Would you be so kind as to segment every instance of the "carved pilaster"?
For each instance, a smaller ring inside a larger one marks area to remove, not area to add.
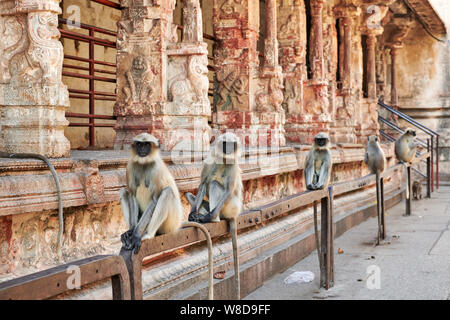
[[[135,135],[141,132],[150,132],[159,139],[163,150],[170,151],[174,150],[184,152],[208,150],[210,129],[207,122],[210,111],[208,92],[209,85],[207,63],[207,50],[203,38],[201,11],[199,0],[185,0],[183,10],[183,42],[178,42],[176,30],[178,25],[173,24],[173,12],[176,0],[147,1],[123,0],[122,18],[118,23],[117,86],[117,99],[114,112],[117,117],[115,149],[127,148]]]
[[[323,34],[322,25],[323,27],[322,14],[323,4],[324,0],[310,0],[311,8],[311,21],[310,46],[311,50],[309,59],[312,73],[312,79],[316,81],[320,81],[324,79],[324,72],[323,49]]]
[[[264,65],[259,66],[257,46],[259,30],[259,16],[254,13],[259,13],[259,1],[247,0],[215,0],[213,13],[214,19],[214,30],[217,41],[214,48],[215,80],[213,127],[219,131],[232,130],[240,137],[246,146],[255,146],[263,144],[272,145],[285,145],[283,124],[284,120],[284,111],[281,106],[283,99],[283,77],[278,62],[278,42],[276,36],[277,29],[276,6],[276,1],[272,0],[266,1],[267,27],[267,37],[265,41]]]
[[[61,12],[59,5],[59,0],[31,0],[27,1],[4,2],[0,3],[0,88],[1,134],[3,142],[0,149],[9,152],[18,152],[37,153],[52,157],[61,157],[68,156],[70,151],[70,143],[64,135],[64,129],[69,124],[65,117],[65,111],[69,105],[67,88],[62,82],[63,47],[59,41],[58,16]]]

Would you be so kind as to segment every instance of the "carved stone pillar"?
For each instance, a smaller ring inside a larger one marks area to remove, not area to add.
[[[310,63],[312,74],[312,79],[316,81],[322,81],[324,78],[324,72],[323,49],[323,32],[322,27],[323,23],[322,18],[322,14],[323,4],[324,0],[311,0],[311,21],[310,46],[312,49],[310,53]]]
[[[257,44],[259,29],[259,1],[247,0],[215,0],[213,13],[216,42],[214,49],[215,81],[213,127],[220,131],[231,130],[238,135],[246,146],[285,145],[283,124],[285,115],[281,105],[283,101],[283,77],[278,62],[278,42],[276,38],[277,21],[276,16],[276,0],[266,1],[267,38],[265,40],[264,65],[259,67]]]
[[[353,50],[353,34],[354,24],[362,10],[350,3],[344,4],[334,8],[335,17],[339,20],[339,28],[341,43],[339,47],[339,55],[341,59],[341,67],[339,71],[340,75],[340,83],[337,90],[335,118],[332,124],[331,136],[334,142],[349,143],[357,143],[357,135],[359,115],[359,97],[356,90],[354,81]]]
[[[183,15],[183,41],[178,43],[176,31],[178,26],[172,23],[176,0],[151,1],[147,0],[122,0],[122,19],[118,22],[117,85],[117,99],[113,113],[117,116],[115,149],[127,148],[135,135],[141,132],[150,132],[159,139],[163,150],[170,151],[208,151],[210,130],[207,121],[210,114],[210,106],[208,95],[209,81],[207,75],[207,49],[203,39],[201,12],[199,0],[184,0]]]
[[[375,100],[377,96],[376,85],[376,55],[375,51],[376,45],[376,34],[372,32],[367,34],[366,42],[367,52],[367,63],[366,67],[367,81],[367,87],[368,99]]]
[[[69,105],[68,92],[66,87],[61,80],[63,57],[63,48],[59,40],[60,34],[58,30],[58,16],[61,12],[59,5],[60,0],[30,0],[26,1],[0,1],[0,109],[1,113],[0,130],[1,141],[0,150],[10,152],[21,152],[42,154],[48,157],[64,157],[69,155],[70,149],[70,143],[64,135],[64,128],[68,126],[68,122],[65,118],[65,112]]]
[[[398,102],[397,83],[397,73],[396,69],[397,65],[397,58],[398,50],[402,47],[400,46],[391,46],[390,48],[391,62],[391,105],[396,108],[398,107]]]

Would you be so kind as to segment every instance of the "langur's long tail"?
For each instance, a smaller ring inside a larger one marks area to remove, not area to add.
[[[237,240],[237,233],[236,218],[232,218],[234,219],[229,220],[230,230],[232,238],[233,256],[234,260],[235,280],[236,299],[240,301],[240,281],[239,260],[239,250]]]
[[[378,229],[377,244],[379,245],[381,241],[382,235],[381,224],[381,197],[379,193],[381,189],[381,186],[380,175],[377,171],[376,176],[376,185],[377,193],[376,191],[377,203],[377,211],[378,225]]]
[[[212,242],[211,237],[207,228],[203,225],[199,223],[189,221],[185,221],[184,223],[183,221],[182,227],[193,227],[197,228],[201,230],[205,236],[207,242],[208,250],[208,269],[209,267],[208,283],[209,287],[208,292],[208,300],[212,300],[214,299],[214,295],[213,290],[214,292],[213,281],[213,267],[214,269],[213,261],[213,257]]]
[[[60,185],[58,177],[56,171],[53,166],[50,162],[47,157],[39,154],[27,153],[14,153],[0,152],[0,157],[5,158],[30,159],[36,159],[41,160],[46,163],[50,170],[54,179],[56,185],[58,196],[58,205],[59,223],[59,227],[57,243],[57,253],[59,258],[61,258],[62,239],[64,226],[63,211],[62,198]]]

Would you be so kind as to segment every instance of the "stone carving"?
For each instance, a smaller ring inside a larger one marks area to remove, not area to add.
[[[236,5],[240,5],[242,2],[242,0],[224,0],[223,4],[220,7],[220,9],[223,14],[230,15],[236,12],[237,10]]]
[[[200,5],[199,0],[186,0],[184,5],[183,12],[183,42],[190,42],[197,43],[203,41],[202,26],[202,18]]]
[[[131,26],[129,22],[127,21],[118,21],[117,24],[117,28],[118,32],[117,33],[116,46],[118,51],[127,52],[129,51],[129,45],[128,47],[129,42],[129,38],[132,31],[131,30]]]
[[[256,102],[258,110],[262,112],[272,112],[274,111],[279,112],[283,111],[282,105],[284,98],[282,89],[284,88],[283,83],[283,78],[281,74],[277,74],[270,78],[269,77],[267,90],[265,83],[260,84],[261,90],[256,96]]]
[[[302,98],[302,65],[298,64],[295,68],[291,76],[286,78],[284,88],[284,99],[282,105],[287,113],[290,114],[299,113],[301,108],[301,103],[300,99]]]
[[[127,82],[127,86],[123,86],[123,90],[125,97],[125,104],[130,104],[134,102],[142,102],[146,103],[151,96],[153,92],[151,85],[151,81],[154,75],[152,70],[145,58],[141,56],[137,56],[132,59],[131,69],[125,73]]]
[[[187,76],[193,89],[197,101],[207,101],[208,99],[209,82],[208,75],[208,67],[207,69],[208,61],[206,55],[193,55],[188,58],[188,65]]]
[[[0,17],[0,37],[3,39],[0,42],[0,83],[9,83],[11,78],[10,63],[12,58],[16,55],[25,51],[28,44],[28,40],[24,31],[25,27],[25,16],[7,16],[5,17]]]
[[[296,15],[292,14],[290,14],[287,19],[285,23],[281,25],[279,34],[279,38],[282,39],[288,38],[294,36],[296,36],[297,33],[298,23]]]
[[[217,74],[218,87],[217,92],[219,100],[216,105],[217,109],[221,109],[223,110],[228,109],[232,110],[240,104],[244,104],[244,97],[247,93],[247,82],[245,77],[241,76],[239,70],[235,69],[228,73],[224,78],[220,77],[220,73]]]
[[[57,15],[51,12],[44,11],[40,12],[33,12],[28,14],[28,29],[29,45],[27,50],[20,56],[18,51],[14,60],[14,65],[11,65],[11,70],[14,75],[11,80],[19,86],[29,87],[31,83],[40,83],[43,85],[57,85],[61,84],[61,76],[63,57],[63,49],[62,45],[58,40],[60,36],[59,30],[57,29],[58,21]]]

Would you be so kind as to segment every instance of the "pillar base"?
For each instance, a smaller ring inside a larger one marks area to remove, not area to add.
[[[68,126],[69,122],[65,119],[65,112],[68,107],[60,106],[26,106],[1,106],[1,126],[2,144],[0,150],[11,153],[31,153],[40,154],[50,158],[68,157],[70,153],[70,143],[64,135],[64,129]]]

